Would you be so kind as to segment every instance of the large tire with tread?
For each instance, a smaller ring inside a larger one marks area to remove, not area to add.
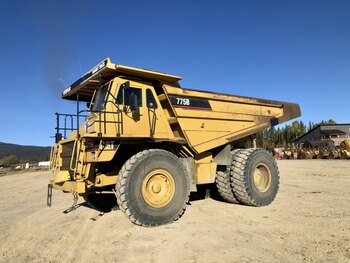
[[[120,208],[129,219],[135,224],[142,226],[155,226],[170,223],[177,220],[184,214],[189,197],[190,192],[189,181],[185,168],[179,158],[173,154],[167,151],[159,149],[150,149],[138,153],[131,157],[121,168],[116,186],[117,201]]]
[[[279,174],[276,162],[269,152],[263,149],[257,148],[251,148],[247,149],[241,149],[235,156],[232,163],[231,172],[231,184],[235,196],[240,203],[251,206],[256,206],[258,207],[270,204],[275,198],[278,192],[279,186]]]
[[[83,195],[83,199],[86,201],[89,206],[99,211],[104,212],[109,212],[111,211],[118,206],[116,198],[117,197],[113,194],[101,194],[95,193],[91,192],[93,193],[88,193]]]
[[[230,172],[217,171],[216,176],[216,186],[219,193],[222,198],[226,201],[230,203],[238,204],[239,202],[235,196],[234,191],[231,184],[231,178]],[[234,160],[235,156],[239,150],[240,149],[236,149],[231,152],[231,160]]]

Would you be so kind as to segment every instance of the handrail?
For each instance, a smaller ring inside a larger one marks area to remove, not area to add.
[[[117,130],[118,128],[117,136],[119,136],[121,128],[120,123],[120,114],[119,103],[118,105],[115,103],[117,100],[115,96],[111,92],[111,88],[113,84],[113,81],[110,81],[102,86],[108,85],[107,92],[109,97],[111,97],[115,102],[108,100],[105,105],[105,109],[108,103],[112,103],[116,107],[117,111],[116,112],[98,111],[94,111],[89,108],[89,110],[79,110],[79,93],[77,93],[77,109],[76,114],[63,114],[55,113],[56,115],[57,126],[56,127],[56,143],[62,139],[62,134],[59,132],[63,132],[63,138],[66,139],[67,137],[67,131],[77,131],[77,138],[81,137],[80,136],[79,131],[80,122],[79,122],[81,117],[87,117],[90,115],[84,115],[81,113],[87,112],[91,113],[92,112],[98,113],[100,121],[103,113],[106,120],[106,114],[118,114],[118,122],[117,120],[118,125]],[[64,117],[64,128],[60,127],[60,117]],[[102,134],[102,121],[99,124],[99,133]],[[67,118],[71,120],[69,128],[67,125]],[[76,127],[74,127],[73,120],[74,116],[76,119]],[[96,89],[93,94],[92,101],[93,101],[96,95]],[[106,126],[104,130],[106,133]]]
[[[65,115],[64,118],[65,116],[64,121],[64,137],[66,137],[66,131],[70,129],[68,128],[67,127],[67,117],[70,117],[71,123],[70,130],[73,131],[73,116],[71,115]]]
[[[150,128],[150,137],[152,138],[154,137],[156,121],[157,120],[156,116],[156,112],[154,108],[148,108],[148,116]],[[153,113],[153,116],[151,120],[150,113]]]
[[[78,158],[78,156],[76,153],[76,163],[74,168],[73,169],[73,164],[74,154],[78,140],[74,140],[74,142],[72,152],[72,156],[70,162],[70,170],[74,171],[75,170]]]
[[[118,103],[117,105],[114,101],[108,100],[106,103],[106,107],[108,103],[111,103],[113,107],[114,105],[116,108],[116,112],[113,112],[113,114],[117,114],[117,119],[118,117],[117,124],[117,136],[119,137],[121,133],[120,134],[121,127],[122,129],[120,117],[122,112],[120,109],[120,104]],[[115,98],[114,96],[111,97]],[[105,114],[107,113],[106,111]]]
[[[56,140],[56,144],[62,138],[62,134],[59,132],[63,132],[63,138],[67,138],[67,131],[74,131],[79,129],[79,127],[74,127],[74,118],[84,118],[88,117],[88,115],[72,114],[59,113],[55,113],[56,117]],[[64,120],[64,125],[62,128],[60,125],[60,118],[63,117],[64,117],[63,122]],[[69,120],[70,118],[70,124],[68,127],[67,123],[67,119]]]
[[[87,179],[89,175],[90,174],[87,174],[84,176],[81,175],[86,174],[82,172],[83,168],[87,169],[86,168],[85,164],[84,166],[86,158],[85,149],[84,144],[82,148],[83,149],[82,154],[82,162],[83,166],[82,164],[81,169],[79,172],[80,176],[82,176],[83,179]]]
[[[122,132],[122,115],[121,117],[122,110],[120,109],[120,105],[109,99],[106,103],[106,107],[110,102],[116,109],[116,111],[108,111],[104,110],[100,111],[88,110],[82,110],[77,112],[77,114],[55,113],[56,117],[56,123],[57,121],[56,128],[56,143],[63,138],[62,137],[61,131],[63,133],[63,137],[65,140],[67,137],[67,131],[78,131],[79,127],[74,127],[74,118],[84,118],[89,117],[91,113],[97,113],[99,116],[98,120],[95,121],[99,123],[99,135],[102,131],[106,132],[106,122],[107,124],[106,118],[107,114],[117,114],[117,121],[113,121],[113,123],[117,124],[117,136],[119,137]],[[60,118],[64,118],[63,127],[60,126]],[[104,119],[102,122],[101,118],[103,114]],[[104,124],[104,126],[101,125]]]
[[[53,154],[54,150],[55,148],[56,150],[56,145],[52,145],[54,146],[51,146],[50,155],[50,160],[49,169],[53,169],[54,165],[55,167],[56,159],[56,155],[55,158],[53,158],[54,152]]]

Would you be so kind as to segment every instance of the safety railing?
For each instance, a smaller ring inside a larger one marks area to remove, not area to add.
[[[101,110],[103,111],[83,110],[78,112],[78,114],[67,114],[55,113],[56,117],[56,126],[55,131],[56,129],[55,139],[56,143],[63,139],[67,138],[70,132],[77,131],[77,136],[79,139],[79,127],[82,122],[86,120],[86,118],[92,114],[96,114],[99,118],[94,119],[94,122],[98,123],[98,128],[97,132],[100,137],[108,132],[107,129],[107,123],[111,123],[116,125],[116,137],[120,137],[123,132],[122,121],[122,111],[120,110],[120,106],[116,104],[112,101],[107,101],[107,103],[113,104],[117,111],[109,111]],[[116,115],[116,118],[108,118],[108,115]]]
[[[55,113],[56,117],[56,126],[55,131],[56,129],[55,139],[56,143],[61,140],[67,138],[67,133],[70,132],[74,131],[78,131],[79,127],[80,119],[84,119],[89,115],[83,114],[69,114]]]

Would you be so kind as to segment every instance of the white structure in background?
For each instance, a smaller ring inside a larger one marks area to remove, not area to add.
[[[43,162],[39,162],[38,165],[40,167],[49,167],[50,165],[50,161],[41,161]]]
[[[25,165],[25,169],[29,169],[30,165],[29,167],[29,163],[26,163]]]

